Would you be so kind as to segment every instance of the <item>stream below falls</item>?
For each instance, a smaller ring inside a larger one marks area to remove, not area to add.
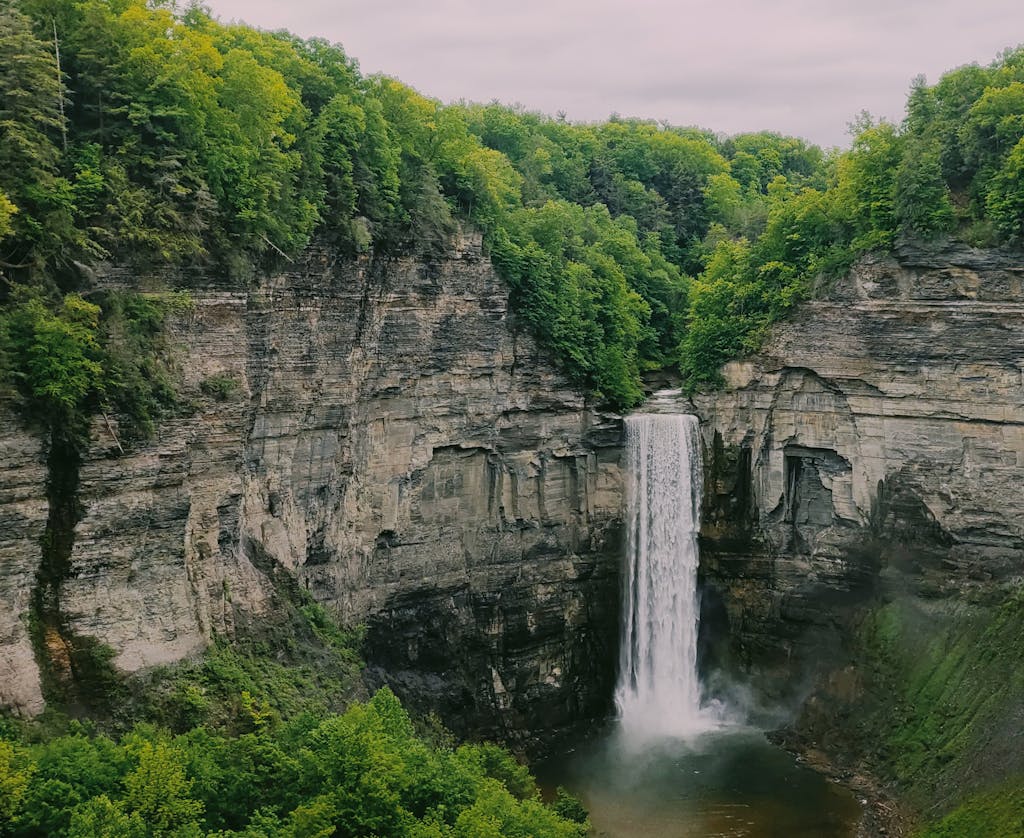
[[[733,726],[683,739],[653,740],[644,745],[634,744],[615,726],[606,733],[538,767],[538,777],[547,795],[553,796],[556,786],[563,786],[582,800],[589,812],[595,835],[605,838],[853,838],[862,809],[853,793],[797,762],[792,755],[768,743],[760,730]]]

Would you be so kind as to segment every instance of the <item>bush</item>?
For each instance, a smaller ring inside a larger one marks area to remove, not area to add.
[[[214,375],[203,380],[200,384],[200,389],[204,394],[221,402],[225,402],[233,399],[238,393],[240,389],[239,383],[232,377],[228,375]]]
[[[580,800],[560,786],[556,790],[556,797],[552,804],[552,809],[562,818],[581,824],[588,824],[590,815]]]

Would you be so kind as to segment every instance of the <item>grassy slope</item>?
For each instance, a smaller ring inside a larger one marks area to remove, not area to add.
[[[952,813],[924,834],[929,835],[1022,836],[1024,782],[1005,782],[1005,778],[1024,776],[1024,597],[1018,589],[999,604],[943,600],[898,599],[875,610],[864,624],[860,640],[862,659],[860,663],[873,701],[859,721],[857,736],[875,747],[867,757],[877,775],[895,785],[908,802],[930,822],[952,809]]]

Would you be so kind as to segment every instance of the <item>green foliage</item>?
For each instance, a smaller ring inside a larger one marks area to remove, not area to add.
[[[200,384],[200,390],[206,395],[218,401],[224,402],[232,400],[239,391],[239,384],[236,379],[228,375],[217,374],[204,379]]]
[[[12,222],[12,218],[17,212],[17,207],[11,202],[7,196],[0,192],[0,241],[10,235],[13,229]]]
[[[48,428],[76,440],[84,433],[87,417],[97,409],[115,409],[121,417],[125,438],[146,437],[155,419],[174,406],[176,399],[168,363],[162,357],[165,319],[169,313],[180,312],[191,304],[187,295],[147,295],[112,291],[102,298],[102,307],[71,293],[56,301],[29,286],[13,286],[6,309],[0,312],[0,368],[19,390],[32,417]]]
[[[864,251],[890,248],[900,237],[931,238],[957,231],[957,188],[971,165],[981,165],[983,154],[1001,149],[1006,159],[972,204],[985,210],[976,218],[973,237],[983,234],[983,221],[1005,242],[1018,242],[1021,231],[1019,153],[1008,151],[1019,139],[1020,101],[1012,81],[999,96],[985,89],[985,79],[1005,78],[1015,52],[986,70],[962,71],[964,83],[946,79],[933,89],[918,81],[912,94],[903,128],[862,115],[855,124],[851,151],[830,157],[798,140],[762,131],[718,141],[704,134],[634,120],[575,126],[499,105],[463,106],[467,125],[486,144],[508,156],[522,177],[523,202],[532,213],[552,215],[551,204],[604,205],[621,227],[629,227],[651,261],[670,267],[668,279],[646,284],[634,277],[651,275],[651,268],[633,274],[628,283],[647,305],[650,313],[619,307],[619,317],[641,329],[634,362],[632,346],[616,346],[586,291],[593,286],[570,255],[552,261],[551,238],[522,211],[505,214],[489,240],[497,265],[513,284],[519,313],[579,381],[622,408],[637,398],[637,372],[677,362],[690,388],[718,382],[721,363],[757,348],[768,327],[809,295],[818,277],[842,273]],[[937,129],[955,109],[958,126],[971,116],[975,129]],[[630,265],[618,250],[614,255],[620,269]],[[954,157],[959,161],[958,180],[949,173]]]
[[[873,612],[858,639],[862,660],[859,667],[869,675],[870,694],[877,696],[877,706],[864,724],[879,733],[882,744],[874,758],[882,778],[896,783],[909,800],[921,808],[947,809],[972,790],[983,788],[1011,772],[1024,772],[1024,759],[1013,741],[1024,704],[1024,676],[1019,639],[1024,631],[1024,601],[1018,591],[999,606],[960,604],[892,603]]]
[[[552,808],[561,818],[585,825],[589,823],[589,813],[580,800],[560,785],[556,790],[556,796],[552,804]]]
[[[113,802],[104,794],[81,803],[72,810],[67,832],[68,838],[96,838],[100,836],[107,838],[145,838],[148,833],[142,816],[137,813],[128,814],[123,805]]]
[[[641,365],[649,359],[661,359],[657,335],[650,330],[651,307],[636,289],[655,290],[674,302],[686,292],[678,270],[665,261],[649,257],[637,239],[635,227],[621,220],[613,220],[605,207],[599,204],[587,209],[562,201],[551,201],[540,207],[520,210],[511,216],[506,229],[498,230],[491,238],[492,256],[499,269],[509,280],[518,312],[529,327],[546,343],[572,372],[578,383],[591,389],[623,408],[637,403],[642,395],[637,382]],[[663,303],[658,314],[671,316]]]
[[[476,799],[471,806],[460,813],[452,830],[441,834],[454,835],[466,838],[580,838],[586,834],[587,828],[583,825],[565,820],[535,799],[518,802],[499,782],[485,779],[479,786]]]
[[[249,276],[260,263],[297,254],[316,233],[348,255],[410,253],[432,260],[447,252],[460,219],[475,224],[512,291],[517,321],[535,335],[576,384],[621,410],[639,402],[643,371],[678,364],[692,387],[715,382],[722,362],[756,347],[769,326],[807,296],[820,275],[843,271],[865,250],[889,248],[900,239],[960,235],[977,244],[1024,244],[1024,61],[1018,48],[987,67],[968,66],[947,74],[934,86],[915,81],[902,127],[859,117],[849,153],[829,155],[797,139],[763,131],[723,139],[708,132],[615,117],[601,124],[574,124],[499,104],[443,106],[391,78],[364,76],[337,45],[217,22],[201,6],[126,0],[7,0],[0,9],[0,263],[45,295],[59,320],[57,288],[67,291],[102,257],[135,264],[215,265],[232,276]],[[105,382],[79,398],[79,413],[100,405],[122,414],[129,435],[145,435],[172,406],[172,376],[155,338],[114,328],[115,317],[100,332]],[[150,320],[137,306],[125,314],[125,323]],[[53,26],[61,47],[61,74],[54,59]],[[217,399],[230,395],[220,386],[207,393]],[[742,259],[721,249],[727,240]]]
[[[127,810],[140,817],[152,835],[181,835],[191,832],[199,836],[198,820],[203,811],[203,803],[191,797],[193,783],[186,775],[184,763],[185,752],[164,742],[136,741],[129,737],[125,747],[137,761],[137,765],[124,778],[125,794],[124,805]]]
[[[67,829],[76,809],[94,798],[119,793],[120,779],[130,768],[129,756],[111,740],[104,736],[90,737],[79,729],[56,738],[45,747],[30,746],[32,778],[22,805],[13,821],[21,831],[31,834],[60,834]]]
[[[65,296],[53,310],[41,294],[28,287],[20,286],[14,289],[8,307],[0,321],[0,335],[6,368],[35,415],[48,425],[73,434],[80,433],[87,403],[97,400],[103,389],[102,352],[99,341],[99,307],[73,294]]]
[[[941,150],[936,142],[913,138],[907,145],[895,178],[895,202],[894,211],[896,220],[903,231],[919,238],[927,238],[951,232],[956,226],[956,217],[950,195],[950,191],[942,175],[941,164]]]
[[[961,838],[965,836],[985,836],[989,838],[1018,838],[1024,834],[1024,779],[1018,778],[993,791],[974,796],[959,806],[951,813],[922,832],[919,838]]]
[[[11,822],[21,807],[35,769],[22,749],[9,742],[0,740],[0,830]]]
[[[746,349],[748,337],[764,326],[766,319],[759,310],[757,290],[750,281],[750,247],[746,240],[733,241],[727,238],[717,242],[706,269],[693,285],[689,327],[680,353],[682,370],[690,384],[716,383],[720,364]]]
[[[192,308],[191,298],[185,293],[151,293],[109,292],[101,297],[105,408],[114,410],[121,419],[122,435],[129,440],[150,437],[158,419],[173,412],[177,406],[177,378],[166,336],[166,324],[169,317],[183,314]]]
[[[526,838],[583,838],[588,826],[564,817],[541,802],[531,777],[508,753],[494,746],[463,746],[454,751],[432,747],[416,736],[411,719],[386,687],[365,703],[355,703],[344,713],[316,721],[307,716],[284,724],[275,718],[234,736],[200,727],[178,736],[151,726],[137,726],[118,741],[76,732],[26,746],[0,738],[0,833],[13,836],[122,836],[126,838],[155,838],[159,836],[289,836],[373,835],[382,836],[520,836]]]
[[[241,639],[232,643],[222,642],[207,650],[200,659],[152,671],[132,685],[132,695],[116,710],[115,721],[123,725],[140,719],[151,720],[178,732],[201,726],[215,729],[252,730],[272,719],[297,717],[304,714],[318,718],[341,708],[352,694],[360,666],[358,654],[359,632],[344,632],[331,622],[324,617],[322,623],[296,624],[286,632],[282,629],[281,646],[276,650],[262,642]]]
[[[888,248],[893,242],[896,230],[894,174],[902,158],[902,139],[895,126],[885,121],[874,124],[866,113],[856,125],[856,133],[851,151],[837,162],[835,207],[837,214],[847,228],[852,249],[859,251]]]
[[[1005,241],[1018,246],[1024,245],[1024,137],[1014,147],[998,170],[992,177],[985,189],[985,205],[994,226]]]
[[[71,184],[60,172],[62,131],[65,127],[59,110],[63,96],[52,46],[34,35],[30,20],[9,0],[0,5],[0,174],[0,192],[6,193],[4,213],[7,217],[1,227],[13,224],[14,235],[7,239],[0,251],[0,260],[9,263],[39,263],[49,258],[66,259],[64,248],[82,239],[74,227]],[[20,210],[12,219],[9,210],[10,202]]]

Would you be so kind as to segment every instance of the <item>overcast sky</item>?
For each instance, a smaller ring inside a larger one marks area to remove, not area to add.
[[[846,125],[862,110],[898,121],[911,80],[921,72],[934,82],[943,71],[970,62],[989,63],[1001,49],[1024,42],[1024,0],[664,0],[270,0],[207,0],[221,20],[237,19],[267,29],[285,28],[304,36],[319,36],[341,43],[365,73],[385,72],[437,99],[516,102],[553,115],[563,110],[570,120],[600,120],[614,113],[704,127],[726,133],[765,129],[794,134],[826,146],[848,144]]]

